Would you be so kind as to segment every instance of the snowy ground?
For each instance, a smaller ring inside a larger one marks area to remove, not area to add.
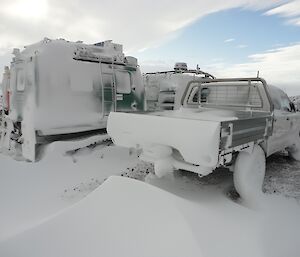
[[[300,163],[293,161],[283,153],[275,155],[267,160],[267,172],[264,187],[265,197],[257,200],[257,208],[245,207],[232,187],[232,173],[223,170],[219,170],[208,176],[200,179],[193,174],[181,171],[160,179],[154,176],[151,165],[138,161],[136,153],[123,148],[113,146],[108,140],[103,144],[96,144],[76,150],[81,144],[77,142],[54,143],[48,147],[45,157],[38,163],[17,162],[3,155],[0,156],[1,167],[0,174],[0,256],[10,257],[27,256],[73,256],[202,256],[209,257],[220,256],[224,257],[245,256],[296,257],[300,255],[300,240],[299,236],[300,226]],[[106,139],[103,135],[99,140]]]

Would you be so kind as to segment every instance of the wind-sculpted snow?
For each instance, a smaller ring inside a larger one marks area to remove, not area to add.
[[[107,138],[105,135],[101,137],[96,137],[85,140],[52,143],[46,148],[44,158],[37,163],[21,162],[16,161],[7,156],[0,155],[1,168],[0,173],[0,240],[10,237],[35,225],[50,216],[71,205],[80,200],[92,191],[104,181],[109,176],[115,174],[119,174],[124,167],[135,165],[137,159],[132,155],[130,155],[127,149],[112,147],[104,147],[95,143]],[[120,156],[116,162],[115,158],[116,156]]]
[[[190,228],[186,223],[184,217],[177,208],[177,197],[163,192],[157,188],[132,180],[119,177],[112,177],[83,201],[82,201],[47,222],[0,245],[0,255],[13,256],[21,255],[30,256],[77,256],[149,256],[170,256],[174,257],[189,256],[201,256],[201,250]],[[51,242],[46,252],[44,246],[46,241]],[[18,249],[12,250],[10,246],[18,244]]]
[[[1,154],[0,187],[0,256],[10,257],[61,256],[67,257],[86,256],[174,256],[267,257],[298,256],[300,240],[298,236],[300,228],[299,220],[300,212],[300,205],[295,199],[299,199],[300,191],[300,165],[283,153],[267,159],[267,168],[264,186],[265,195],[258,200],[261,208],[250,208],[245,206],[234,190],[232,180],[232,173],[226,170],[219,169],[208,176],[201,178],[191,172],[179,171],[159,179],[154,175],[152,165],[138,161],[136,152],[131,150],[114,146],[107,142],[103,145],[91,142],[53,143],[46,151],[45,157],[38,163],[17,162]],[[122,175],[117,177],[111,175]]]

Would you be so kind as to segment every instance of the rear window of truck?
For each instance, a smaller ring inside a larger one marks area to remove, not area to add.
[[[240,107],[258,108],[262,107],[262,99],[259,92],[258,87],[254,84],[236,84],[238,83],[230,84],[228,83],[224,84],[210,83],[198,85],[195,83],[194,87],[191,89],[190,94],[188,98],[188,104],[198,105],[205,106],[217,106]]]

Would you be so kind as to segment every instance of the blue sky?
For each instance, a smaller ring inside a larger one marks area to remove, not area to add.
[[[141,62],[155,60],[164,60],[165,62],[174,61],[185,61],[194,66],[196,62],[201,66],[218,62],[224,62],[228,64],[242,63],[247,61],[249,55],[267,51],[277,48],[292,45],[300,42],[300,26],[289,24],[285,18],[278,16],[270,16],[264,15],[265,11],[254,11],[237,8],[232,9],[211,14],[199,19],[189,26],[179,31],[176,38],[157,47],[151,48],[141,52],[135,52],[134,55],[138,57]]]

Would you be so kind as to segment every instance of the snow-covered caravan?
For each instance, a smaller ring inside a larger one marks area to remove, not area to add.
[[[177,62],[174,67],[175,70],[158,72],[148,73],[143,74],[143,78],[145,89],[145,95],[147,104],[147,108],[149,111],[160,110],[169,110],[178,109],[180,106],[180,101],[186,85],[193,80],[200,80],[209,78],[213,79],[214,76],[206,72],[201,71],[198,66],[195,70],[188,69],[187,64],[182,62]]]
[[[13,51],[14,56],[10,67],[5,67],[2,86],[5,114],[1,136],[2,147],[12,150],[15,144],[22,149],[22,154],[26,159],[35,160],[35,146],[46,140],[55,140],[67,137],[79,135],[88,132],[97,132],[102,129],[106,128],[107,117],[110,111],[135,111],[144,109],[144,92],[140,70],[136,58],[124,56],[122,45],[106,41],[91,45],[80,42],[70,42],[63,39],[51,40],[46,38],[42,41],[26,47],[22,52],[18,48]]]

